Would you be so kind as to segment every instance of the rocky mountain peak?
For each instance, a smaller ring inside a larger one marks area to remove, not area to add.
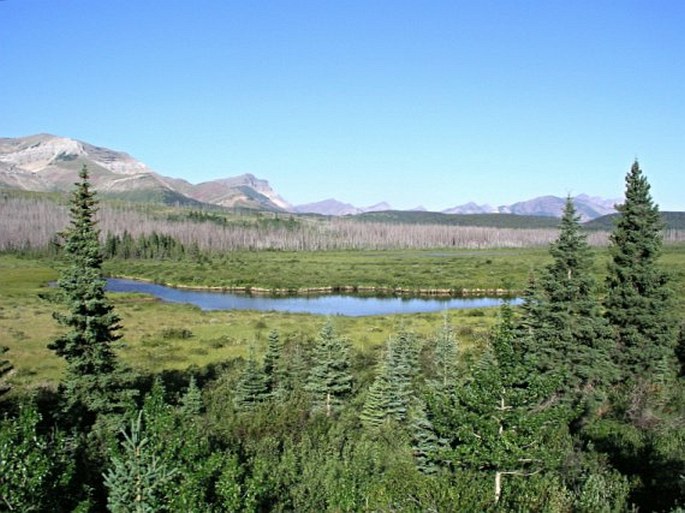
[[[85,151],[82,143],[72,139],[59,137],[48,134],[41,134],[36,136],[14,139],[4,139],[0,146],[3,151],[0,157],[0,162],[28,172],[37,172],[57,161],[72,160],[84,155]]]

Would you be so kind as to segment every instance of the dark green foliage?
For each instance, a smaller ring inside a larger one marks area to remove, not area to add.
[[[352,376],[350,372],[349,343],[335,334],[332,324],[329,320],[321,330],[312,355],[312,365],[305,388],[311,394],[313,406],[317,410],[325,412],[326,416],[330,416],[335,410],[339,408],[342,402],[350,393],[352,389]]]
[[[406,419],[411,401],[415,394],[414,381],[419,371],[418,360],[419,349],[417,339],[413,334],[403,331],[397,336],[392,338],[388,346],[386,370],[389,387],[388,408],[387,415],[400,423]]]
[[[386,352],[383,359],[379,364],[378,373],[369,390],[368,396],[360,415],[362,422],[369,427],[377,427],[387,419],[400,423],[406,420],[410,404],[415,396],[415,389],[414,382],[419,370],[418,361],[419,347],[415,336],[406,332],[402,332],[397,336],[392,338],[388,343]]]
[[[378,366],[376,377],[369,388],[364,405],[360,414],[360,419],[366,428],[377,428],[387,420],[390,406],[389,405],[391,391],[391,386],[388,379],[387,359],[383,358]]]
[[[622,378],[610,393],[610,408],[599,418],[585,426],[581,435],[603,453],[617,470],[631,479],[631,499],[641,510],[668,510],[683,499],[682,479],[674,476],[682,476],[685,469],[685,440],[682,435],[683,415],[682,380],[678,380],[676,351],[678,333],[672,293],[668,287],[668,276],[658,265],[662,244],[662,225],[657,206],[651,201],[650,186],[636,161],[626,177],[625,203],[617,208],[620,214],[610,240],[610,259],[606,283],[607,291],[605,302],[606,317],[611,325],[617,347],[616,358]]]
[[[243,410],[247,410],[251,409],[256,405],[266,399],[269,391],[267,387],[266,378],[265,374],[258,364],[255,358],[253,348],[251,351],[242,373],[236,386],[234,401],[236,408]]]
[[[286,380],[283,357],[283,345],[277,331],[273,330],[268,334],[267,345],[267,349],[264,358],[264,362],[263,366],[265,378],[265,384],[269,393],[276,396],[284,392],[284,387]]]
[[[353,216],[354,219],[364,222],[370,222],[398,224],[440,225],[461,226],[528,229],[535,228],[555,228],[557,221],[554,217],[510,214],[449,214],[433,212],[409,211],[384,211],[380,212],[368,212]]]
[[[199,416],[203,411],[202,393],[193,375],[191,376],[187,390],[181,399],[181,405],[179,411],[183,416],[189,419],[193,419]]]
[[[676,350],[676,356],[678,361],[679,367],[679,377],[685,377],[685,322],[681,322]]]
[[[296,392],[304,389],[306,384],[310,366],[307,352],[304,346],[297,341],[289,341],[283,348],[281,357],[282,373],[280,376],[281,379],[279,392],[288,393]]]
[[[122,235],[113,234],[108,232],[103,245],[103,254],[105,258],[138,259],[183,259],[186,253],[186,248],[180,241],[169,235],[158,233],[154,231],[148,235],[144,234],[134,238],[128,231],[124,230]]]
[[[614,228],[617,221],[621,214],[617,213],[618,214],[610,214],[594,219],[583,224],[583,229],[590,230],[597,230],[610,231]],[[665,230],[685,230],[685,212],[660,212],[659,214]]]
[[[82,415],[86,412],[94,413],[111,411],[115,404],[117,386],[115,376],[118,367],[113,345],[119,338],[119,318],[105,295],[105,281],[102,275],[102,256],[94,217],[97,210],[97,201],[90,187],[87,170],[84,166],[79,175],[80,179],[72,196],[70,209],[71,222],[64,234],[64,256],[68,266],[62,271],[58,284],[62,301],[68,313],[56,313],[55,317],[60,324],[70,329],[48,346],[66,360],[67,367],[64,383],[66,406],[74,414]]]
[[[438,466],[435,462],[435,458],[439,451],[443,448],[435,433],[435,428],[428,418],[424,406],[419,400],[415,400],[413,403],[409,413],[410,424],[409,429],[411,434],[412,452],[414,456],[418,470],[423,473],[429,475],[435,474],[438,470]]]
[[[39,428],[41,417],[34,402],[20,405],[18,417],[14,419],[6,418],[0,421],[0,511],[40,512],[45,511],[59,511],[62,503],[69,500],[63,493],[73,476],[72,453],[67,439],[57,431],[47,435],[40,433]]]
[[[599,303],[596,298],[596,286],[592,273],[592,258],[585,234],[581,233],[579,221],[570,196],[566,202],[558,238],[549,249],[554,262],[547,266],[528,291],[523,324],[527,330],[528,352],[535,358],[538,369],[553,378],[556,383],[556,392],[567,402],[577,405],[608,386],[615,377],[615,371],[611,359],[613,342],[610,329],[601,312]]]
[[[606,284],[607,292],[605,303],[607,318],[614,330],[619,350],[619,358],[623,373],[623,380],[633,382],[646,379],[651,382],[668,381],[674,372],[674,351],[676,340],[676,326],[673,315],[672,293],[668,287],[668,275],[656,264],[662,248],[662,225],[657,205],[653,202],[650,192],[650,186],[636,161],[626,177],[625,203],[617,207],[620,214],[610,240],[610,260]]]
[[[486,470],[494,482],[493,503],[500,502],[503,476],[530,476],[556,466],[558,446],[563,440],[563,432],[560,437],[559,411],[554,405],[542,402],[549,394],[549,389],[528,360],[522,346],[517,338],[510,307],[505,305],[502,310],[501,320],[493,333],[490,346],[472,371],[472,378],[450,393],[439,394],[433,401],[433,415],[437,418],[435,426],[438,436],[448,441],[451,448],[444,455],[455,467],[467,470]]]
[[[203,419],[203,404],[199,388],[192,379],[178,406],[170,405],[165,398],[166,391],[160,380],[156,379],[146,399],[140,416],[137,422],[139,455],[135,459],[129,450],[132,443],[126,438],[122,441],[124,450],[115,450],[111,460],[119,461],[116,476],[124,475],[124,484],[128,471],[138,465],[144,465],[140,472],[142,479],[160,472],[160,478],[148,484],[148,495],[156,505],[155,511],[196,511],[200,512],[225,511],[223,507],[236,499],[232,496],[233,477],[238,475],[238,464],[234,456],[212,447],[206,434]],[[113,498],[110,492],[110,504]]]

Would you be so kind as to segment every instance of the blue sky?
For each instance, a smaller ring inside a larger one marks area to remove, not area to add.
[[[470,201],[500,205],[541,195],[588,194],[620,199],[624,177],[636,156],[652,186],[652,194],[662,210],[685,210],[685,1],[647,1],[441,1],[362,0],[310,1],[4,0],[0,6],[0,136],[13,137],[46,132],[128,152],[162,174],[198,182],[250,172],[267,180],[287,200],[298,205],[331,197],[363,207],[385,200],[397,208],[425,207],[440,210]]]

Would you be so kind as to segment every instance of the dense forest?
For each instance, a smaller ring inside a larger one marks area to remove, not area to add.
[[[50,240],[64,262],[55,296],[55,320],[63,330],[48,346],[66,363],[60,387],[25,391],[1,389],[3,418],[0,424],[0,510],[61,512],[400,511],[465,511],[576,512],[682,511],[685,506],[685,336],[668,275],[658,264],[664,237],[662,221],[647,180],[636,161],[626,176],[625,200],[611,233],[606,236],[610,257],[602,284],[594,278],[589,236],[582,228],[569,198],[558,230],[549,230],[536,244],[549,243],[550,263],[532,274],[521,306],[504,305],[487,339],[465,350],[447,317],[428,338],[400,328],[383,346],[358,350],[336,327],[336,318],[324,319],[315,339],[299,340],[271,330],[264,355],[251,350],[247,356],[204,367],[146,375],[126,367],[116,353],[122,330],[120,317],[106,295],[102,267],[105,256],[124,258],[176,258],[188,251],[225,250],[235,247],[225,239],[216,244],[208,228],[227,224],[219,218],[154,221],[153,216],[124,210],[117,230],[108,226],[84,168],[68,205],[40,203],[41,211],[32,198],[12,198],[11,208],[41,222],[56,217],[33,242],[15,224],[13,244],[46,245]],[[460,232],[474,246],[493,244],[498,236],[481,227],[476,235],[456,227],[436,227],[434,231],[371,223],[360,228],[346,220],[306,227],[302,221],[273,218],[234,226],[249,235],[236,247],[259,246],[262,234],[275,233],[291,247],[324,244],[326,229],[339,229],[334,238],[384,245],[384,240],[396,239],[440,247]],[[12,368],[12,351],[0,352],[0,378]],[[524,237],[495,242],[515,246],[531,239]],[[302,238],[309,229],[316,233],[310,240]],[[200,238],[183,238],[193,231]]]

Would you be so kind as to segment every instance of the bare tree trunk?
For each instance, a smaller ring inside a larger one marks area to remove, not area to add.
[[[498,470],[495,474],[494,497],[494,504],[498,504],[499,501],[501,496],[501,484],[502,472]]]

